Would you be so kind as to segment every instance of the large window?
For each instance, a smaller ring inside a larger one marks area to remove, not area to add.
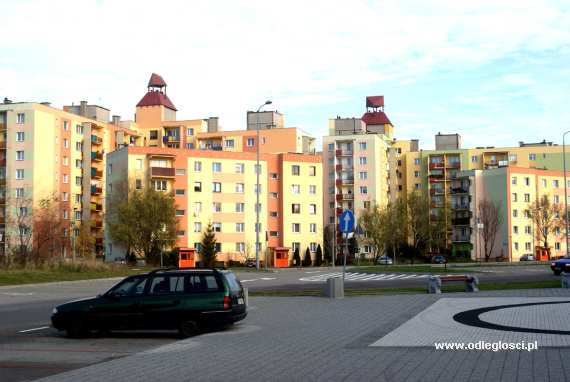
[[[235,204],[235,212],[238,213],[243,213],[245,208],[245,204],[240,202],[239,202]]]
[[[292,165],[292,175],[296,175],[296,176],[300,175],[300,166],[298,165]]]
[[[201,172],[202,168],[202,164],[201,161],[195,161],[194,164],[194,171],[197,172]]]
[[[213,185],[213,192],[220,193],[222,189],[221,184],[220,182],[214,182]]]
[[[236,232],[244,232],[245,230],[245,223],[236,223]]]
[[[301,213],[301,209],[300,204],[292,204],[292,213],[295,214],[299,214]]]
[[[16,154],[17,154],[16,156],[16,160],[19,161],[23,161],[24,159],[24,151],[17,151]]]
[[[244,173],[244,164],[242,163],[236,163],[235,166],[235,173]]]
[[[19,142],[23,142],[25,139],[25,133],[23,132],[17,132],[16,135],[16,141]]]
[[[194,183],[194,192],[201,192],[202,190],[202,183],[197,181],[195,182]]]
[[[292,193],[295,194],[300,194],[300,185],[296,184],[293,184],[292,187]]]
[[[216,173],[217,173],[222,171],[222,164],[219,162],[215,162],[212,164],[213,172]]]
[[[314,215],[318,212],[317,211],[316,204],[309,204],[309,214]]]
[[[309,169],[309,176],[316,176],[316,166],[310,166]]]
[[[238,193],[244,193],[244,184],[242,183],[236,183],[235,188],[235,192]]]
[[[25,114],[23,113],[18,113],[17,116],[17,123],[20,124],[24,124],[25,122]]]
[[[214,232],[222,232],[222,223],[218,222],[214,222],[213,224],[212,222],[212,227]]]
[[[295,233],[300,233],[301,230],[300,227],[301,226],[300,223],[292,223],[292,232]]]
[[[309,188],[309,193],[312,194],[316,194],[316,187],[318,186],[314,185],[310,185]]]
[[[151,183],[153,188],[157,191],[167,191],[167,181],[165,180],[153,180]]]
[[[219,202],[213,202],[212,206],[212,210],[214,213],[218,213],[222,212],[222,204]]]

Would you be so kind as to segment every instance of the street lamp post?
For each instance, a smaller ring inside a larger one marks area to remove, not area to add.
[[[568,249],[568,185],[566,182],[566,143],[565,138],[566,140],[566,134],[570,133],[570,129],[562,135],[562,165],[564,169],[564,220],[566,223],[566,257],[570,252]]]
[[[272,100],[268,100],[258,108],[256,112],[256,127],[257,133],[256,152],[257,156],[256,165],[256,228],[256,270],[259,271],[260,267],[259,261],[260,253],[260,241],[259,237],[260,231],[260,208],[259,203],[260,185],[259,181],[260,175],[260,134],[259,117],[259,113],[263,107],[272,103]]]

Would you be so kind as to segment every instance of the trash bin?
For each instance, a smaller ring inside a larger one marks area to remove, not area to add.
[[[338,277],[333,277],[335,278],[328,278],[325,290],[325,297],[332,298],[344,298],[344,283],[342,278]]]

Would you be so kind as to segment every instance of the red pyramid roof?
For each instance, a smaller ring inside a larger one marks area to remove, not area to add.
[[[139,102],[136,106],[138,107],[145,106],[154,106],[161,105],[166,107],[172,110],[177,111],[177,110],[167,95],[161,92],[157,91],[149,91]]]
[[[155,73],[152,73],[148,84],[148,87],[162,87],[166,86],[166,84],[163,78],[159,75]]]
[[[390,120],[388,118],[384,112],[378,111],[376,112],[368,112],[363,115],[361,119],[367,125],[378,125],[391,124]]]

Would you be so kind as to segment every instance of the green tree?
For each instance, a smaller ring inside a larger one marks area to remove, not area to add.
[[[305,256],[303,262],[303,266],[304,266],[308,267],[312,265],[312,262],[310,253],[310,249],[307,247],[305,254]]]
[[[301,260],[299,252],[299,248],[297,247],[294,252],[293,259],[292,258],[293,264],[293,266],[298,266],[301,264]]]
[[[110,208],[108,223],[109,230],[111,237],[114,241],[122,244],[131,250],[148,258],[155,254],[164,248],[172,246],[175,242],[178,222],[175,213],[176,208],[172,197],[149,187],[142,191],[134,191],[114,203],[114,208]]]
[[[213,228],[211,223],[208,223],[205,231],[203,232],[201,242],[201,249],[200,254],[205,267],[209,268],[213,268],[215,265],[217,256],[216,247],[217,242]]]
[[[376,259],[384,252],[385,246],[385,237],[382,228],[385,223],[385,215],[379,205],[375,204],[362,211],[359,219],[359,223],[365,232],[365,236],[363,239],[367,244],[371,245],[373,250],[375,259]]]
[[[317,248],[316,254],[315,257],[315,266],[321,266],[323,263],[323,254],[322,249],[320,243]]]
[[[95,235],[92,233],[91,226],[95,222],[91,223],[87,222],[82,222],[79,228],[79,235],[75,239],[75,248],[76,254],[86,259],[91,259],[95,257],[94,248],[96,240]]]

